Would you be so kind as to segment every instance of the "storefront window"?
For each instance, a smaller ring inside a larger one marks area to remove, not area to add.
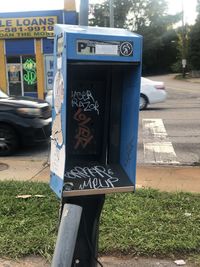
[[[11,57],[7,57],[7,73],[9,89],[9,94],[12,95],[23,95],[36,96],[37,94],[37,79],[36,66],[36,62],[35,57],[31,56],[9,56]]]
[[[22,58],[23,74],[24,92],[37,92],[37,81],[36,64],[35,57],[23,56]]]
[[[20,56],[9,56],[11,57],[7,57],[7,63],[20,63]]]
[[[12,64],[7,64],[8,79],[9,83],[9,94],[12,95],[18,95],[16,96],[22,95],[21,80],[21,69],[20,64],[14,63]]]

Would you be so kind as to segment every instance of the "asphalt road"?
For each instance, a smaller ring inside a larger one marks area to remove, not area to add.
[[[168,95],[167,102],[156,104],[149,106],[147,110],[140,112],[138,146],[138,164],[157,164],[166,165],[170,164],[177,165],[200,165],[200,80],[197,79],[192,82],[181,81],[173,79],[174,75],[165,75],[163,76],[158,76],[150,77],[150,79],[164,81],[167,89]],[[27,158],[32,159],[44,159],[45,162],[49,155],[50,144],[44,144],[36,146],[22,149],[12,158],[23,159]],[[148,130],[151,134],[147,137],[145,127],[149,125],[150,121],[154,128]],[[159,133],[152,135],[153,131],[163,131],[164,128],[164,136],[159,136]]]
[[[149,106],[147,110],[140,112],[139,134],[138,151],[138,163],[154,163],[153,160],[157,163],[165,164],[186,165],[200,165],[200,79],[193,80],[193,82],[189,82],[176,80],[173,79],[173,75],[166,75],[164,76],[159,76],[151,77],[151,79],[156,80],[164,81],[168,92],[168,97],[166,102]],[[152,135],[148,136],[155,140],[150,140],[150,138],[146,138],[144,131],[145,126],[143,122],[150,122],[155,126],[152,131],[159,131],[154,128],[159,125],[160,127],[164,128],[166,132],[164,138],[170,146],[167,152],[166,146],[165,149],[157,147],[156,148],[163,156],[159,162],[156,152],[151,155],[154,159],[149,162],[151,157],[147,155],[149,151],[144,149],[146,140],[151,143],[154,142],[158,142],[162,144],[161,140]],[[172,160],[172,164],[170,161],[170,156]],[[172,154],[172,147],[174,152]]]

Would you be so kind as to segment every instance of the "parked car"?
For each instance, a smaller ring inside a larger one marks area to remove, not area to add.
[[[159,81],[153,81],[149,79],[145,78],[142,77],[141,80],[140,100],[140,110],[142,110],[146,109],[149,104],[153,104],[161,102],[163,102],[166,100],[167,94],[166,92],[164,83]]]
[[[51,98],[53,98],[52,93],[53,95],[53,90],[48,90],[47,94],[46,95],[45,99],[52,107],[52,103],[53,99]]]
[[[146,109],[149,104],[153,104],[165,101],[167,96],[167,92],[166,92],[164,83],[159,81],[153,81],[149,79],[142,77],[141,80],[140,99],[140,110],[142,110]],[[52,106],[52,98],[53,90],[49,90],[46,96],[45,100]]]
[[[18,147],[22,144],[28,145],[33,144],[37,142],[43,142],[47,140],[50,136],[51,132],[51,106],[45,101],[31,98],[23,97],[11,97],[6,94],[0,90],[0,156],[5,156],[10,155],[15,152]]]

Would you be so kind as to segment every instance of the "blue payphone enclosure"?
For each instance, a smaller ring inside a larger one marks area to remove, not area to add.
[[[134,191],[135,186],[138,125],[142,50],[142,37],[126,30],[119,29],[66,25],[55,25],[54,54],[54,77],[51,150],[50,177],[50,185],[52,189],[59,197]]]

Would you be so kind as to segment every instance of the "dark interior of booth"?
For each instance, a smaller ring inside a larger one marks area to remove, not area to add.
[[[108,64],[90,62],[76,63],[72,62],[67,66],[68,72],[68,115],[67,138],[68,142],[67,147],[67,155],[70,161],[94,161],[103,164],[115,164],[119,163],[120,149],[121,109],[122,109],[122,96],[125,76],[127,77],[127,73],[134,73],[133,69],[138,67],[137,65],[128,63]]]
[[[134,75],[134,74],[138,68],[138,64],[128,63],[118,63],[112,64],[101,62],[78,62],[70,61],[67,66],[67,113],[67,141],[66,148],[67,164],[66,169],[68,170],[73,168],[73,166],[90,166],[95,165],[108,166],[116,166],[117,170],[123,171],[120,165],[121,112],[122,113],[123,92],[124,88],[127,85],[127,79],[133,80],[129,75]],[[125,172],[123,175],[126,176]]]

